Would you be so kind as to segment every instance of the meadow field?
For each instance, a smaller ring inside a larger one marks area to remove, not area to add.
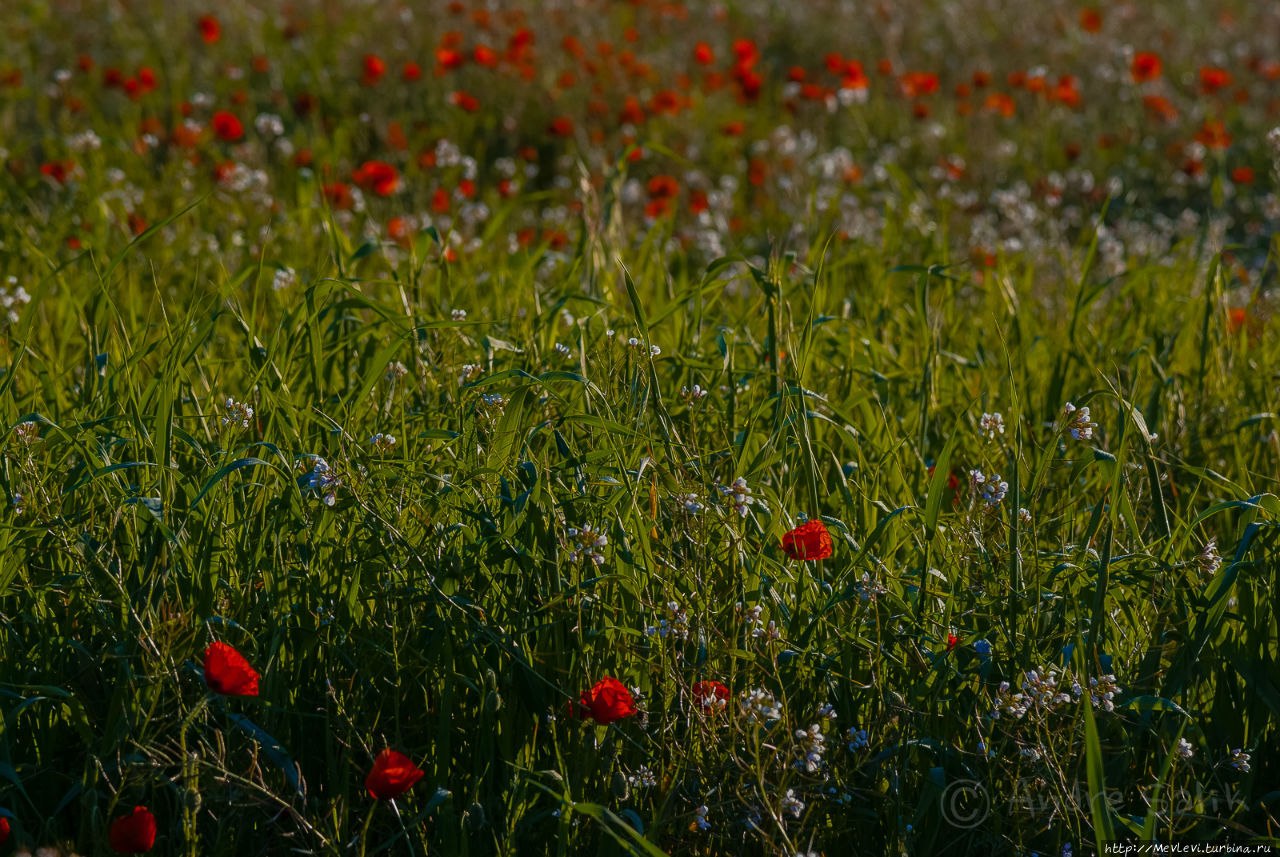
[[[1249,0],[1167,2],[546,0],[6,0],[0,35],[0,855],[758,855],[784,857],[1097,854],[1109,843],[1223,846],[1280,853],[1280,241],[1280,3]]]

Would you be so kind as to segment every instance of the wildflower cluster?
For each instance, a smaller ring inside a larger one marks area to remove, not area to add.
[[[721,485],[716,487],[720,494],[730,503],[733,513],[741,517],[746,518],[751,506],[759,504],[763,509],[763,503],[756,498],[744,478],[738,477],[728,486]]]
[[[980,419],[980,433],[989,439],[994,439],[999,435],[1005,434],[1005,425],[1001,413],[985,413],[984,411]]]
[[[657,636],[661,638],[687,639],[690,633],[688,612],[675,601],[671,601],[666,604],[667,616],[658,620],[658,624],[646,627],[645,632],[646,636]]]
[[[782,719],[782,711],[774,695],[768,690],[761,688],[754,688],[742,692],[739,697],[739,708],[741,716],[749,722],[770,723]]]
[[[1091,421],[1089,408],[1086,406],[1078,409],[1069,401],[1064,407],[1064,414],[1066,421],[1065,428],[1074,440],[1088,440],[1092,438],[1097,424]]]
[[[1089,682],[1089,693],[1093,707],[1102,709],[1108,712],[1114,711],[1114,700],[1117,695],[1122,692],[1122,688],[1117,684],[1115,675],[1109,674],[1099,677],[1090,677]]]
[[[305,470],[306,466],[305,462],[309,460],[310,468],[298,479],[298,483],[303,492],[315,496],[327,506],[334,507],[337,497],[337,492],[343,483],[342,479],[334,472],[326,460],[316,455],[308,458],[300,459],[298,463],[299,468]]]
[[[608,545],[608,539],[606,534],[593,529],[591,525],[587,524],[577,528],[567,528],[566,533],[570,541],[571,547],[568,558],[572,564],[580,559],[585,559],[597,566],[603,565],[605,558],[601,550]]]
[[[225,401],[224,405],[226,414],[221,419],[222,426],[234,425],[244,428],[249,428],[254,416],[254,409],[248,403],[238,401],[229,396]]]
[[[991,507],[1000,504],[1006,496],[1009,489],[1008,483],[1002,480],[1001,475],[987,476],[980,470],[974,469],[969,472],[971,482],[987,506]]]

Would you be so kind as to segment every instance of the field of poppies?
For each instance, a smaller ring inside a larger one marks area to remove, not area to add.
[[[1280,847],[1280,256],[1280,3],[1239,0],[1174,3],[685,0],[223,0],[12,0],[0,26],[0,855],[319,855],[1087,855],[1115,842]]]

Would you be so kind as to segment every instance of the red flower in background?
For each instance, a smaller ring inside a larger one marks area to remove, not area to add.
[[[413,82],[421,79],[422,74],[420,64],[410,61],[404,64],[402,71],[402,79],[407,82]]]
[[[1228,309],[1227,332],[1233,337],[1239,334],[1242,330],[1246,332],[1251,343],[1256,343],[1261,337],[1264,330],[1264,322],[1262,318],[1248,308],[1244,307],[1236,307]]]
[[[1092,33],[1096,33],[1100,31],[1102,27],[1102,15],[1098,9],[1092,7],[1088,7],[1081,10],[1079,14],[1080,27],[1087,32]]]
[[[75,167],[75,162],[69,159],[66,160],[43,163],[40,168],[41,174],[51,179],[59,184],[64,184],[69,178]]]
[[[221,642],[215,642],[206,649],[204,656],[205,682],[210,689],[219,694],[243,696],[258,696],[259,674],[237,650],[228,644]]]
[[[955,649],[959,644],[960,641],[958,636],[954,634],[948,634],[946,647],[946,651],[949,653]]]
[[[377,83],[385,74],[387,69],[386,64],[380,57],[374,54],[366,54],[362,59],[362,83],[367,86],[371,86]]]
[[[572,120],[564,116],[558,116],[551,120],[548,126],[548,132],[553,136],[565,138],[572,135],[574,131],[574,126]]]
[[[371,190],[378,195],[385,197],[394,193],[399,188],[399,176],[396,167],[389,163],[377,160],[370,160],[363,164],[353,172],[352,178],[355,183],[366,190]]]
[[[386,749],[380,753],[365,780],[365,787],[372,798],[388,800],[398,797],[410,789],[425,773],[406,756],[396,750]]]
[[[400,245],[407,247],[411,244],[411,224],[408,219],[402,216],[396,216],[387,221],[387,236]]]
[[[451,103],[465,111],[471,113],[478,111],[480,106],[478,99],[466,92],[461,90],[453,92],[450,96]]]
[[[199,31],[202,41],[207,44],[214,44],[221,38],[221,25],[217,18],[211,14],[207,14],[200,17],[197,22],[197,27]]]
[[[1158,95],[1148,95],[1143,98],[1143,105],[1149,113],[1167,123],[1171,124],[1177,120],[1179,114],[1177,109],[1166,97]]]
[[[340,181],[322,185],[322,191],[326,199],[333,208],[339,210],[350,210],[354,204],[354,199],[348,186]]]
[[[689,209],[690,213],[696,215],[701,213],[709,208],[709,198],[707,192],[701,189],[696,188],[690,190],[689,199]]]
[[[607,676],[598,682],[589,690],[582,693],[576,711],[571,703],[571,710],[581,719],[591,718],[600,724],[606,725],[638,713],[631,692],[615,677]]]
[[[437,73],[441,73],[445,71],[456,69],[462,66],[465,61],[465,56],[461,51],[451,48],[441,47],[436,50],[435,56],[437,64]]]
[[[1006,93],[998,92],[991,92],[985,98],[983,104],[983,110],[990,112],[997,112],[1006,118],[1012,117],[1016,111],[1016,104],[1013,98]]]
[[[1049,94],[1050,99],[1061,103],[1073,108],[1080,106],[1082,99],[1077,87],[1077,79],[1071,75],[1063,75],[1058,78],[1057,84]]]
[[[1196,134],[1194,139],[1211,150],[1222,150],[1229,147],[1233,139],[1222,121],[1217,119],[1206,119],[1202,127]]]
[[[1160,56],[1153,52],[1139,52],[1134,55],[1131,66],[1131,77],[1137,83],[1143,83],[1158,80],[1162,74],[1162,62]]]
[[[236,142],[244,137],[244,128],[242,122],[233,114],[227,111],[216,111],[211,118],[210,126],[218,138],[226,142]]]
[[[10,834],[10,824],[7,818],[0,816],[0,846],[2,846],[8,841]]]
[[[939,88],[939,80],[937,74],[930,72],[908,72],[901,77],[900,83],[903,94],[909,98],[917,98],[936,93]]]
[[[1213,94],[1233,83],[1233,76],[1228,70],[1218,67],[1205,66],[1200,68],[1199,75],[1201,90],[1204,94]]]
[[[695,702],[701,707],[704,712],[711,712],[725,709],[730,693],[728,688],[723,684],[714,680],[696,682],[692,687],[692,692]]]
[[[714,53],[708,43],[704,41],[700,41],[695,45],[694,52],[694,60],[701,65],[707,66],[713,64],[715,59]]]
[[[790,558],[798,560],[817,560],[829,558],[833,551],[832,541],[826,526],[819,520],[814,519],[784,534],[781,547]]]
[[[1253,168],[1248,166],[1238,166],[1233,169],[1231,173],[1231,180],[1237,184],[1252,184],[1255,178],[1255,172]]]
[[[130,814],[117,818],[112,824],[109,831],[109,843],[111,848],[117,852],[125,854],[145,853],[153,847],[156,836],[157,826],[155,816],[144,806],[137,806]]]

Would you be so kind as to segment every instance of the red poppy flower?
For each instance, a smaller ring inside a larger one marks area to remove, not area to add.
[[[535,41],[535,37],[532,31],[527,28],[520,28],[509,38],[508,49],[513,58],[518,60],[524,56],[528,49]]]
[[[670,198],[676,196],[679,191],[679,186],[678,182],[673,176],[662,174],[653,177],[649,180],[647,188],[651,198]]]
[[[708,43],[704,41],[700,41],[695,45],[694,52],[694,60],[701,65],[707,66],[712,64],[715,60],[714,52]]]
[[[421,69],[418,63],[410,61],[404,64],[402,71],[402,79],[407,82],[413,82],[421,79]]]
[[[1153,52],[1139,52],[1134,55],[1131,66],[1131,77],[1137,83],[1143,83],[1158,80],[1162,73],[1162,62],[1160,56]]]
[[[215,642],[206,649],[204,657],[205,680],[208,687],[215,692],[223,695],[254,696],[258,695],[259,674],[239,652],[227,643]]]
[[[1049,95],[1050,99],[1074,108],[1080,106],[1082,99],[1080,94],[1076,87],[1078,83],[1073,75],[1061,75],[1058,80],[1056,85]]]
[[[785,534],[782,541],[782,548],[790,558],[800,560],[816,560],[829,558],[832,554],[832,541],[826,526],[819,520],[814,519]]]
[[[334,209],[343,210],[351,209],[354,204],[354,199],[348,186],[340,181],[322,185],[322,191],[329,203]]]
[[[954,634],[948,634],[947,641],[946,650],[948,653],[954,650],[959,644],[960,640],[958,636]]]
[[[730,693],[728,688],[723,684],[714,680],[696,682],[692,687],[692,692],[695,702],[701,707],[704,712],[711,712],[722,709],[726,706]]]
[[[1092,7],[1088,7],[1081,10],[1079,14],[1080,25],[1083,30],[1090,33],[1096,33],[1100,31],[1102,26],[1102,15],[1098,9]]]
[[[1252,184],[1255,178],[1255,172],[1253,168],[1248,166],[1238,166],[1233,169],[1231,173],[1231,180],[1237,184]]]
[[[43,163],[40,168],[41,174],[52,179],[59,184],[64,184],[72,173],[75,167],[74,161],[68,160]]]
[[[3,817],[0,817],[0,846],[3,846],[9,838],[10,834],[10,824],[7,818]]]
[[[643,123],[645,119],[645,112],[638,99],[634,96],[627,96],[624,101],[624,105],[619,115],[619,121],[624,124],[628,124],[637,125]]]
[[[1006,93],[998,92],[991,92],[985,98],[983,104],[983,110],[990,112],[999,112],[1004,118],[1012,117],[1016,111],[1016,104],[1013,98]]]
[[[572,135],[574,130],[574,126],[572,120],[564,116],[560,116],[551,120],[548,126],[548,131],[552,136],[561,137],[568,137]]]
[[[388,237],[402,246],[408,247],[411,242],[411,226],[409,221],[403,216],[394,216],[387,223],[387,231]]]
[[[763,77],[753,70],[735,67],[734,75],[739,87],[741,96],[744,101],[753,102],[759,97],[763,84]]]
[[[388,146],[397,151],[406,151],[408,148],[408,140],[404,133],[403,125],[397,121],[393,121],[388,124],[386,137]]]
[[[900,81],[902,91],[905,96],[911,98],[915,98],[937,93],[939,86],[939,79],[937,74],[930,72],[908,72],[903,75]]]
[[[399,175],[395,166],[386,162],[375,160],[371,160],[366,162],[354,171],[352,178],[355,183],[366,190],[371,190],[378,195],[385,197],[394,193],[399,188]]]
[[[198,126],[189,126],[185,123],[175,126],[171,135],[171,139],[174,145],[183,148],[195,148],[200,142],[201,132]]]
[[[366,54],[362,59],[362,83],[367,86],[375,85],[386,73],[386,62],[374,54]]]
[[[444,71],[456,69],[462,66],[465,60],[465,56],[460,50],[442,47],[437,49],[435,54],[437,65],[437,72],[439,73]]]
[[[1195,140],[1210,149],[1215,150],[1222,150],[1229,147],[1233,139],[1222,121],[1217,119],[1206,119],[1202,127],[1195,135]]]
[[[218,138],[227,142],[234,142],[240,140],[244,135],[244,128],[242,122],[233,114],[227,111],[216,111],[211,118],[210,125]]]
[[[473,57],[475,64],[492,68],[497,66],[499,59],[498,54],[491,48],[485,45],[481,44],[474,47],[473,52]]]
[[[1166,97],[1158,95],[1148,95],[1143,98],[1143,105],[1149,113],[1167,123],[1174,123],[1178,117],[1178,110]]]
[[[153,847],[157,831],[156,817],[144,806],[137,806],[130,814],[116,818],[109,831],[109,843],[111,848],[118,853],[129,854],[145,853]]]
[[[1233,76],[1228,70],[1218,67],[1205,66],[1199,69],[1199,76],[1202,93],[1212,94],[1225,87],[1230,86],[1233,82]]]
[[[372,798],[388,800],[398,797],[410,789],[425,774],[406,755],[394,750],[386,749],[380,753],[365,780],[365,787]]]
[[[197,22],[197,25],[202,41],[207,44],[214,44],[221,38],[221,28],[220,23],[216,17],[211,14],[207,14],[200,17]]]
[[[480,105],[478,99],[464,91],[454,91],[450,97],[451,103],[465,111],[473,113],[478,111]]]
[[[237,165],[234,161],[227,160],[215,164],[213,172],[213,177],[218,183],[222,183],[230,179],[234,173]]]
[[[589,690],[582,693],[575,714],[581,719],[593,718],[597,723],[606,725],[638,713],[632,696],[627,687],[614,677],[607,676],[598,682]],[[575,710],[571,703],[571,711]]]

